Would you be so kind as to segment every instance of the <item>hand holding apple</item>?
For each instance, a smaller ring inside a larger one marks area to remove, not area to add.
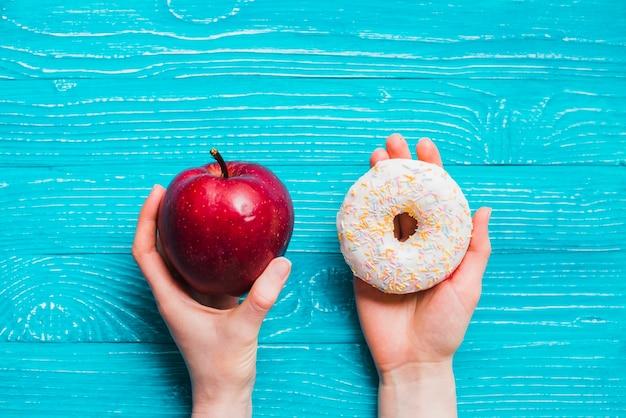
[[[238,296],[249,290],[253,283],[273,258],[284,254],[292,233],[294,220],[293,206],[288,192],[280,181],[271,171],[257,164],[238,162],[225,162],[217,150],[212,148],[211,153],[218,162],[180,172],[170,184],[159,209],[158,228],[165,255],[174,268],[192,288],[203,294]]]
[[[180,282],[174,279],[156,248],[156,234],[157,212],[166,192],[161,186],[155,186],[143,205],[138,221],[133,249],[133,254],[152,290],[160,312],[165,321],[172,336],[183,356],[191,377],[193,396],[193,416],[239,418],[251,416],[251,395],[254,382],[258,332],[265,316],[276,300],[289,274],[291,264],[287,259],[280,257],[271,261],[254,283],[245,300],[239,306],[237,297],[225,295],[203,295],[203,302],[212,306],[206,306],[193,299],[186,291]]]

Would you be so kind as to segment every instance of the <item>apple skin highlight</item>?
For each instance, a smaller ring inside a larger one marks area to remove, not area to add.
[[[270,170],[258,164],[241,162],[224,162],[215,150],[217,162],[202,167],[189,169],[178,174],[169,185],[159,209],[158,228],[163,251],[167,259],[185,281],[195,290],[204,294],[240,296],[247,291],[273,258],[283,255],[291,238],[294,224],[294,213],[292,201],[286,187]]]

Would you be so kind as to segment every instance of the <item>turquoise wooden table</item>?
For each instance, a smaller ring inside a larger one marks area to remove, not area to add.
[[[210,161],[209,148],[217,145],[228,158],[255,161],[274,169],[291,191],[296,210],[295,232],[288,254],[294,265],[293,275],[262,330],[254,408],[256,417],[375,417],[377,379],[355,315],[350,273],[338,250],[333,219],[346,189],[367,167],[368,154],[391,132],[403,132],[413,143],[421,136],[431,136],[441,148],[448,169],[466,191],[471,207],[492,206],[493,257],[484,281],[483,297],[455,362],[460,416],[626,416],[626,2],[611,0],[498,0],[441,2],[313,0],[164,0],[138,1],[48,0],[0,0],[0,416],[185,416],[191,410],[187,372],[129,252],[138,208],[154,182],[166,185],[179,170]]]

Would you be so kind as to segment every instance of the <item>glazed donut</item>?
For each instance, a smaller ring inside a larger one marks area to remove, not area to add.
[[[436,165],[416,160],[404,159],[388,159],[379,162],[359,179],[348,191],[337,215],[337,227],[340,246],[345,259],[355,276],[386,293],[405,294],[427,289],[446,279],[457,267],[465,255],[471,238],[472,224],[468,203],[459,186],[443,169]],[[417,221],[417,230],[403,243],[394,236],[394,216],[406,212]]]

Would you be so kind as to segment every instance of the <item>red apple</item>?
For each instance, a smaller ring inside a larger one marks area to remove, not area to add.
[[[217,150],[212,149],[211,153],[217,162],[202,167],[189,169],[178,174],[170,184],[161,203],[158,218],[158,227],[162,248],[171,265],[192,288],[203,294],[225,294],[238,296],[249,290],[254,282],[273,258],[284,254],[292,233],[294,222],[293,205],[287,189],[271,171],[259,164],[239,162],[225,162]]]

